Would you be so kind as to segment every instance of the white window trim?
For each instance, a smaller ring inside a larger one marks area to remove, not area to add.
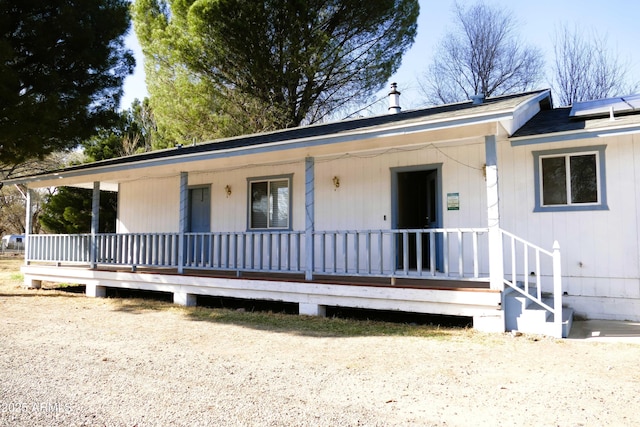
[[[292,182],[293,184],[293,174],[289,174],[283,175],[261,177],[255,177],[247,178],[247,231],[286,231],[292,229],[292,217],[293,195]],[[268,190],[270,188],[269,183],[275,181],[284,181],[286,180],[288,184],[288,193],[289,197],[288,204],[288,217],[287,226],[283,227],[269,227],[269,222],[267,218],[267,227],[252,227],[251,219],[252,209],[252,201],[251,186],[255,183],[266,182]]]
[[[533,151],[534,163],[535,193],[535,205],[534,212],[551,212],[574,211],[608,210],[607,201],[605,159],[605,145],[599,145],[595,146],[539,151]],[[597,193],[598,201],[594,203],[571,203],[571,194],[570,167],[567,168],[567,204],[543,205],[543,181],[541,163],[544,158],[564,157],[565,159],[575,156],[584,155],[595,154],[596,158],[596,167]]]

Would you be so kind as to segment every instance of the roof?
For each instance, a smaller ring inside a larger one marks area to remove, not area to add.
[[[572,112],[574,107],[563,107],[549,110],[542,110],[532,118],[511,136],[512,145],[524,145],[530,143],[550,142],[571,139],[587,138],[597,136],[603,136],[621,132],[640,132],[640,109],[627,110],[623,113],[614,114],[613,120],[610,116],[609,110],[596,116],[592,115],[575,116]]]
[[[450,125],[467,124],[474,121],[487,120],[499,120],[508,116],[520,105],[532,100],[540,102],[547,109],[550,105],[550,94],[548,89],[485,99],[482,104],[474,104],[470,101],[402,112],[315,125],[209,141],[195,145],[178,147],[72,166],[63,169],[6,180],[8,184],[29,182],[54,175],[58,177],[62,174],[88,172],[100,168],[119,167],[141,163],[148,164],[174,159],[176,161],[190,159],[213,153],[243,150],[274,144],[286,145],[297,141],[320,140],[328,139],[327,143],[331,143],[330,139],[343,135],[363,134],[384,129],[394,129],[434,123],[446,123]]]

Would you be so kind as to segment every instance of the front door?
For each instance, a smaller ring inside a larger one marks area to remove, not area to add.
[[[189,188],[188,203],[189,214],[188,219],[189,219],[187,231],[193,233],[209,233],[211,230],[210,223],[211,209],[210,186],[204,186]],[[207,239],[203,236],[192,236],[188,245],[186,255],[196,263],[203,265],[209,260],[209,248],[206,243]]]
[[[438,184],[438,169],[426,169],[422,170],[401,171],[397,172],[397,182],[396,195],[397,210],[396,229],[420,229],[437,228],[440,221],[438,198],[439,191]],[[398,238],[397,249],[397,267],[402,268],[404,264],[405,253],[408,253],[409,269],[417,269],[417,259],[418,255],[416,238],[418,233],[410,233],[407,251],[404,250],[404,243],[401,234]],[[429,235],[425,233],[422,237],[422,249],[421,264],[424,269],[430,268],[430,248]],[[440,239],[433,235],[436,240],[436,252]]]
[[[189,217],[188,232],[210,232],[210,214],[211,210],[210,187],[206,186],[207,187],[195,187],[189,189]]]

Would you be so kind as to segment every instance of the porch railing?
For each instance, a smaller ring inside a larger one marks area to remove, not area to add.
[[[28,235],[26,262],[43,262],[128,266],[132,268],[143,267],[221,270],[234,271],[239,275],[243,272],[266,272],[305,273],[306,277],[321,275],[400,277],[482,280],[489,278],[488,228],[440,228],[436,229],[364,230],[315,231],[312,236],[313,248],[306,248],[305,231],[251,232],[173,233],[84,234],[72,235]],[[504,269],[503,285],[512,289],[552,313],[559,335],[562,330],[562,291],[560,253],[557,241],[550,252],[501,229]],[[312,265],[306,265],[308,250],[313,250]],[[542,296],[548,293],[553,294],[553,304]]]
[[[255,232],[165,233],[88,234],[70,235],[30,235],[26,261],[118,266],[225,270],[229,271],[303,273],[310,268],[313,274],[393,277],[398,276],[479,279],[488,277],[487,228],[434,229],[360,230],[317,231],[313,233],[313,266],[306,266],[305,231]]]

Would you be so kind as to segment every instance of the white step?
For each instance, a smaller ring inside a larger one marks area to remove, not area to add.
[[[557,336],[554,323],[554,316],[551,312],[514,290],[507,290],[504,297],[505,325],[507,331],[518,331],[523,333],[538,334],[553,336]],[[562,337],[568,337],[572,323],[573,317],[573,310],[569,308],[564,307],[562,311],[563,322],[562,325]],[[548,306],[553,308],[554,304],[553,298],[544,296],[542,301]],[[535,297],[537,291],[535,288],[529,288],[529,293]]]

